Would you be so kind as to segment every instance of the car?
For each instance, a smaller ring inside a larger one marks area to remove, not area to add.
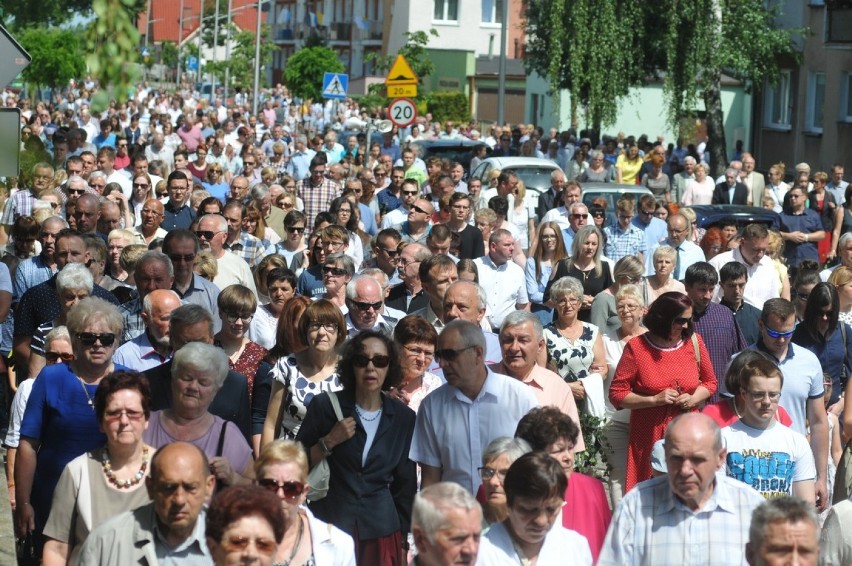
[[[774,211],[758,207],[753,207],[738,205],[696,205],[689,207],[696,213],[696,223],[698,227],[706,229],[717,225],[723,220],[734,220],[739,230],[748,224],[755,223],[765,224],[770,230],[778,230],[780,226],[780,215]]]
[[[484,191],[489,187],[488,176],[491,170],[512,170],[523,183],[528,197],[536,201],[539,195],[547,190],[551,184],[551,176],[553,171],[562,169],[553,161],[548,159],[525,157],[488,157],[482,161],[472,173],[471,177],[481,179]]]
[[[584,204],[591,206],[593,200],[601,197],[607,200],[607,204],[606,208],[608,213],[614,213],[617,201],[623,197],[627,196],[631,198],[636,202],[638,208],[638,199],[645,194],[652,194],[648,188],[639,185],[631,184],[624,184],[600,182],[588,182],[581,183],[582,191],[582,199]]]
[[[466,172],[469,171],[470,163],[474,153],[474,148],[487,147],[484,141],[464,139],[444,139],[430,140],[420,139],[411,141],[411,146],[415,146],[419,153],[419,157],[425,162],[430,156],[436,156],[458,162],[462,164]]]

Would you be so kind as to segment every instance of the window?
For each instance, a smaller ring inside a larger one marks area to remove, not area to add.
[[[482,0],[482,23],[501,24],[502,22],[503,0]]]
[[[825,73],[817,72],[811,72],[808,78],[808,91],[805,121],[805,130],[812,132],[822,132],[824,120],[825,79]]]
[[[827,42],[836,43],[848,43],[852,42],[852,9],[844,2],[835,1],[828,3],[827,18]]]
[[[434,16],[434,20],[439,21],[458,21],[458,6],[459,0],[435,0]]]
[[[765,109],[764,126],[770,128],[789,129],[791,125],[791,102],[792,98],[791,93],[791,75],[790,71],[782,71],[777,84],[768,84],[765,93]]]
[[[839,111],[839,118],[841,121],[852,122],[852,73],[846,73],[842,75],[841,82],[841,99]]]

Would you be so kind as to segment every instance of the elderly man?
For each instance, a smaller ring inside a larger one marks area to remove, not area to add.
[[[87,181],[81,176],[77,175],[72,175],[67,181],[64,188],[65,193],[69,202],[75,202],[81,195],[92,192],[88,185]]]
[[[142,303],[141,317],[146,330],[140,335],[125,343],[116,350],[113,358],[114,362],[140,372],[160,365],[170,358],[169,327],[171,313],[181,305],[180,299],[174,291],[158,289],[147,294]]]
[[[743,228],[742,238],[738,247],[730,251],[719,254],[708,262],[718,271],[726,264],[730,262],[738,262],[746,267],[748,280],[744,293],[744,300],[758,309],[762,309],[764,302],[769,299],[779,297],[779,291],[777,283],[778,276],[772,260],[766,253],[769,245],[769,231],[763,224],[752,223]]]
[[[246,377],[241,374],[229,370],[224,382],[208,409],[210,413],[232,422],[238,426],[248,442],[252,445],[253,435],[259,443],[261,427],[252,428],[251,413],[251,404]],[[213,318],[212,313],[197,305],[183,305],[172,311],[169,323],[169,333],[170,351],[172,355],[189,342],[201,342],[212,345],[214,341]],[[162,410],[172,406],[172,390],[171,385],[173,360],[169,359],[162,364],[145,371],[144,375],[148,378],[151,390],[152,410]],[[262,407],[267,401],[255,398]]]
[[[105,238],[111,232],[116,229],[120,228],[120,223],[122,218],[121,211],[118,205],[112,201],[108,200],[100,203],[97,224],[97,229],[98,235]]]
[[[423,308],[409,313],[425,318],[440,333],[444,327],[443,312],[443,301],[447,288],[454,282],[458,280],[458,271],[456,265],[449,257],[440,254],[432,255],[427,259],[420,262],[418,272],[422,287],[428,299],[427,305]]]
[[[61,230],[68,228],[68,224],[61,217],[53,216],[44,221],[39,230],[38,240],[41,245],[41,254],[21,261],[16,269],[13,282],[13,302],[18,304],[25,291],[50,279],[58,269],[54,257],[56,239]]]
[[[732,168],[728,168],[725,173],[725,177],[724,182],[717,184],[714,190],[712,197],[711,204],[719,204],[746,205],[749,197],[749,191],[745,184],[739,181],[737,177],[737,171]]]
[[[562,237],[566,250],[570,251],[575,236],[580,229],[588,224],[589,213],[588,208],[584,203],[578,201],[570,204],[566,204],[566,208],[568,217],[568,227],[562,229]],[[569,189],[565,188],[567,198]],[[564,225],[556,219],[557,223]]]
[[[764,500],[756,491],[740,482],[716,473],[723,466],[726,453],[718,425],[704,414],[686,413],[675,418],[667,429],[665,437],[665,457],[668,474],[641,483],[625,495],[615,512],[598,561],[599,566],[686,566],[712,564],[740,565],[744,563],[743,541],[747,538],[752,513]]]
[[[683,160],[683,170],[673,176],[672,183],[672,197],[675,203],[680,203],[683,196],[686,190],[686,186],[690,180],[694,180],[695,176],[695,168],[697,163],[694,157],[687,155]]]
[[[564,188],[566,179],[564,172],[560,169],[556,169],[551,174],[551,180],[550,185],[546,191],[540,194],[536,211],[537,218],[540,220],[544,218],[545,214],[552,209],[557,207],[557,203]]]
[[[172,262],[168,256],[158,251],[148,251],[137,263],[133,275],[136,286],[137,296],[130,301],[120,306],[119,309],[124,318],[124,331],[122,337],[122,343],[128,342],[145,332],[145,324],[142,311],[143,301],[150,292],[157,290],[169,290],[174,282],[174,271]]]
[[[151,137],[151,144],[146,147],[145,152],[145,156],[149,162],[154,161],[161,161],[170,168],[174,165],[173,150],[169,147],[165,145],[165,139],[162,132],[155,132]]]
[[[157,238],[165,238],[169,232],[159,226],[164,216],[164,204],[157,199],[152,198],[145,201],[140,212],[141,219],[141,223],[134,227],[134,233],[136,237],[136,243],[147,245]]]
[[[509,231],[502,229],[493,231],[490,237],[488,254],[473,261],[478,267],[480,285],[484,288],[489,299],[488,306],[490,315],[490,323],[493,329],[498,329],[506,315],[515,310],[530,310],[530,303],[527,295],[524,270],[512,260],[514,253],[514,239]]]
[[[399,269],[394,271],[399,274],[403,284],[393,287],[390,292],[387,303],[391,307],[410,314],[427,307],[429,300],[423,289],[419,273],[419,268],[421,264],[434,254],[422,244],[407,244],[401,252],[397,252]],[[381,256],[377,255],[377,260],[383,261]]]
[[[168,175],[167,183],[168,201],[164,206],[164,216],[161,222],[160,226],[168,232],[177,228],[189,228],[192,223],[195,219],[195,213],[189,205],[189,199],[191,192],[191,185],[187,177],[183,172],[178,171],[174,171]]]
[[[353,278],[346,286],[346,304],[348,311],[345,317],[348,335],[350,338],[365,330],[375,330],[391,336],[397,320],[388,318],[382,314],[384,310],[384,295],[380,285],[373,277],[363,275]]]
[[[98,221],[100,216],[100,200],[97,195],[88,193],[78,197],[74,213],[74,218],[76,222],[76,227],[79,232],[83,234],[96,234]]]
[[[236,200],[244,203],[247,198],[249,193],[250,181],[246,176],[238,175],[231,180],[229,187],[228,199],[232,200]]]
[[[149,475],[146,479],[146,487],[152,502],[136,509],[118,514],[92,531],[81,548],[79,559],[80,564],[105,566],[117,564],[166,564],[213,563],[205,538],[205,504],[212,495],[215,487],[215,477],[210,471],[210,463],[202,450],[190,443],[176,442],[162,447],[151,458]]]
[[[201,249],[210,251],[217,261],[218,272],[213,282],[218,288],[223,289],[233,284],[240,284],[247,287],[256,294],[256,288],[253,276],[248,265],[241,257],[223,248],[228,232],[228,224],[225,218],[218,214],[208,214],[201,217],[198,223],[198,228],[195,233],[199,240]]]
[[[701,248],[690,240],[688,236],[691,232],[691,224],[685,216],[679,213],[668,216],[666,222],[668,233],[668,237],[650,248],[645,258],[646,275],[652,275],[655,271],[653,264],[653,257],[657,247],[668,245],[675,249],[677,253],[675,267],[672,273],[674,279],[681,281],[685,278],[686,271],[693,263],[705,261],[705,257]]]
[[[844,539],[848,540],[848,531],[844,532],[832,531],[827,520],[820,539],[819,520],[810,503],[794,497],[782,497],[767,501],[755,510],[752,516],[748,542],[745,551],[747,563],[751,566],[795,565],[799,566],[834,565],[849,564],[849,553],[837,552]],[[845,500],[841,505],[849,503]]]
[[[507,376],[495,373],[484,364],[485,341],[479,326],[466,321],[458,320],[448,323],[439,337],[435,356],[441,364],[446,382],[423,400],[419,410],[409,457],[421,465],[423,488],[441,481],[453,481],[460,484],[471,493],[476,493],[481,483],[477,469],[481,465],[482,451],[493,438],[513,435],[518,422],[529,410],[538,405],[534,393],[520,382]],[[458,434],[465,429],[469,434]]]
[[[39,162],[34,165],[31,171],[30,180],[31,184],[30,188],[21,189],[10,196],[5,202],[0,223],[8,234],[11,227],[20,216],[32,216],[35,201],[44,191],[50,188],[54,173],[53,167],[48,162]]]
[[[577,438],[577,443],[574,448],[577,453],[586,450],[577,408],[572,391],[566,382],[554,372],[537,364],[537,360],[547,356],[541,321],[536,315],[523,311],[517,311],[509,314],[504,320],[500,330],[499,340],[502,353],[502,361],[489,366],[492,371],[507,375],[529,386],[535,394],[541,406],[554,406],[573,420],[581,431]],[[459,282],[450,287],[447,294],[448,299],[455,287],[463,284],[476,285],[472,283]]]
[[[844,165],[838,163],[833,165],[831,172],[831,179],[826,186],[826,190],[830,192],[835,198],[835,202],[840,206],[846,203],[845,193],[849,183],[844,180],[845,169]]]
[[[256,237],[243,230],[243,222],[246,212],[246,206],[239,200],[235,199],[230,201],[225,205],[223,213],[224,217],[227,222],[227,234],[223,245],[224,249],[242,258],[251,268],[255,268],[264,255],[265,247],[262,241]]]
[[[284,228],[284,219],[286,215],[282,209],[272,205],[272,200],[271,188],[262,183],[257,183],[249,190],[249,198],[260,207],[267,227],[278,235],[281,240],[286,240],[287,236],[287,232]]]
[[[741,182],[748,188],[748,205],[761,207],[765,190],[765,177],[760,173],[755,171],[755,158],[749,152],[744,152],[741,157],[742,167],[739,177]]]
[[[417,198],[409,210],[407,220],[393,227],[401,234],[403,242],[425,244],[431,227],[431,219],[434,213],[434,208],[432,204],[428,199],[422,198]]]

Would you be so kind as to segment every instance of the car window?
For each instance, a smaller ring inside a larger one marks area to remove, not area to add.
[[[477,178],[481,180],[483,186],[483,190],[487,190],[488,186],[486,177],[488,172],[490,168],[490,164],[486,162],[482,162],[476,169],[473,173],[471,177]]]
[[[524,167],[515,169],[515,173],[524,184],[527,189],[534,189],[540,192],[546,190],[550,185],[551,175],[554,169],[543,167]]]

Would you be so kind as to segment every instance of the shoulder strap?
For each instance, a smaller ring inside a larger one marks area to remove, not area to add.
[[[344,419],[339,403],[339,401],[335,392],[329,391],[329,397],[333,407],[336,417],[338,421],[342,421]]]
[[[223,451],[228,421],[224,419],[223,421],[218,442],[216,456],[223,456]]]
[[[691,340],[693,345],[694,353],[697,364],[700,370],[701,362],[700,357],[700,353],[698,341],[696,334],[694,332],[691,336]]]

